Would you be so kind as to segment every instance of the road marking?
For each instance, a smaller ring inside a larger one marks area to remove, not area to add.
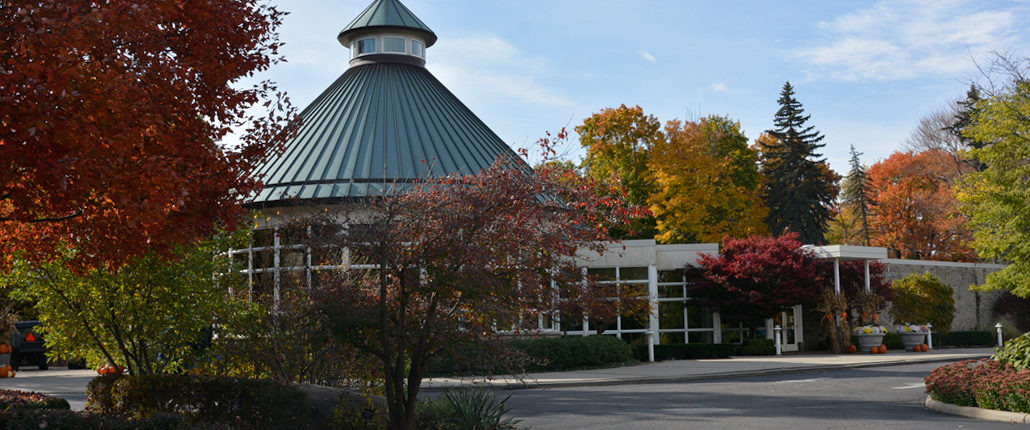
[[[805,379],[791,380],[775,381],[772,383],[795,383],[812,382],[824,380],[829,379],[824,377],[823,377],[821,378],[815,378]]]
[[[925,388],[925,383],[912,383],[905,385],[896,387],[892,387],[892,389],[899,390],[911,389],[920,388]]]

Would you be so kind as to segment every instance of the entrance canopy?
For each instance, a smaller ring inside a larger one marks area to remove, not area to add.
[[[870,292],[870,283],[869,260],[881,260],[887,258],[887,249],[882,247],[876,247],[845,245],[837,245],[817,246],[807,245],[802,248],[811,250],[817,258],[826,259],[833,259],[834,263],[834,285],[835,293],[840,294],[841,290],[839,268],[839,262],[842,260],[849,261],[860,260],[864,261],[865,267],[865,291]]]

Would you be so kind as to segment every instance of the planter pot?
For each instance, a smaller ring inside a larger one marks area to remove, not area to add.
[[[917,332],[915,333],[900,333],[900,336],[905,349],[911,351],[913,350],[915,346],[920,345],[924,343],[926,337],[926,333]]]
[[[857,337],[859,341],[860,350],[864,353],[868,353],[871,348],[875,346],[878,347],[883,343],[883,339],[886,334],[858,334]]]

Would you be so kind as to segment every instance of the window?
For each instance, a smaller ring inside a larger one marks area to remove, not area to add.
[[[424,56],[424,51],[423,53],[424,46],[422,42],[415,40],[411,40],[411,55],[422,57]]]
[[[357,41],[357,54],[360,55],[375,53],[376,51],[376,38],[369,38]]]
[[[406,53],[404,39],[399,37],[383,37],[383,43],[384,47],[383,52],[392,53]]]

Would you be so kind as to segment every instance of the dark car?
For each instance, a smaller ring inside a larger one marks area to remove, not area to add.
[[[48,370],[46,353],[47,351],[42,334],[40,334],[38,329],[41,323],[38,321],[20,321],[13,324],[15,329],[11,335],[10,343],[13,349],[11,355],[11,366],[15,371],[24,363],[31,365],[37,365],[40,370]]]

